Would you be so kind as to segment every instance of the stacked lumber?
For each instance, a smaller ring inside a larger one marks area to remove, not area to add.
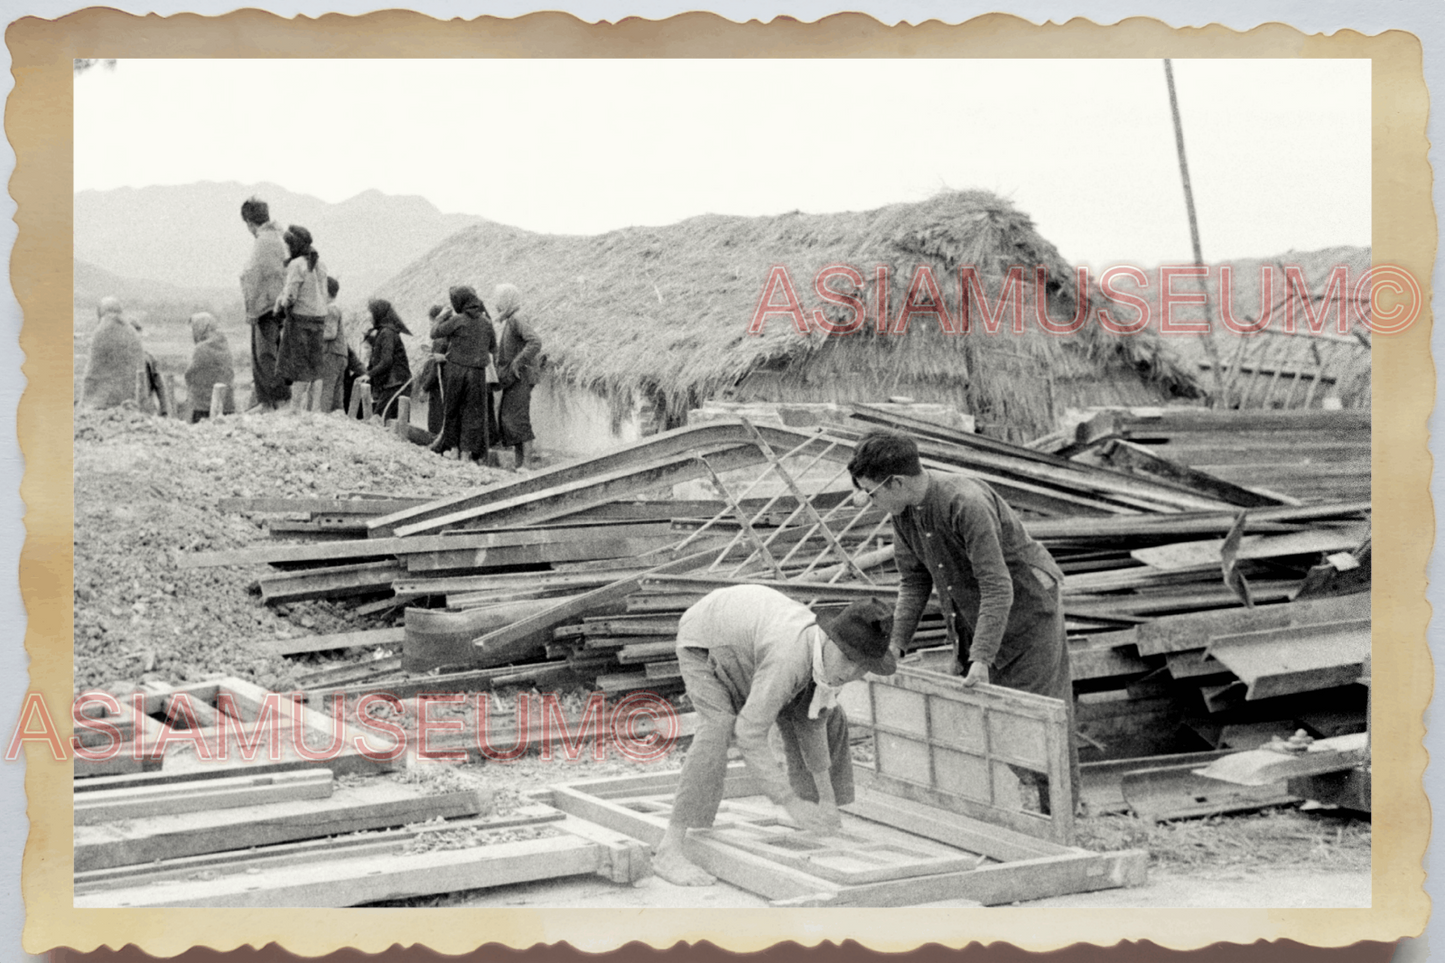
[[[1332,626],[1285,639],[1250,635],[1284,629],[1279,612],[1309,610],[1312,601],[1369,588],[1368,500],[1301,498],[1257,486],[1252,477],[1214,472],[1223,462],[1183,463],[1158,454],[1169,431],[1198,440],[1214,412],[1141,410],[1100,414],[1054,442],[1021,447],[913,416],[902,406],[853,405],[850,415],[807,430],[723,420],[665,432],[596,457],[569,462],[503,483],[434,500],[349,498],[345,505],[248,501],[237,510],[308,512],[317,529],[349,518],[348,537],[189,556],[182,565],[268,564],[258,583],[264,602],[325,596],[396,621],[369,631],[283,641],[277,651],[292,653],[372,647],[393,655],[316,670],[302,681],[312,696],[531,688],[584,685],[618,695],[642,689],[673,693],[681,687],[673,651],[681,611],[714,588],[743,581],[772,585],[823,611],[869,594],[889,601],[898,592],[889,520],[868,505],[854,506],[846,465],[860,436],[877,427],[895,428],[918,438],[925,468],[980,476],[1008,500],[1065,571],[1065,603],[1082,735],[1102,757],[1234,744],[1307,716],[1323,720],[1321,703],[1351,671],[1359,637],[1358,619],[1284,618],[1290,626]],[[1215,612],[1232,619],[1228,634],[1195,636],[1191,647],[1156,652],[1149,639]],[[1333,652],[1341,657],[1279,687],[1270,659],[1289,648]],[[923,649],[948,641],[937,607],[929,611],[912,646]],[[1305,431],[1324,431],[1333,412],[1289,412]],[[709,486],[715,498],[669,498],[683,483]],[[1225,412],[1220,432],[1251,430]],[[1353,708],[1329,725],[1354,725]]]
[[[1241,486],[1272,492],[1289,500],[1305,504],[1368,500],[1371,488],[1371,419],[1369,410],[1227,410],[1172,408],[1095,409],[1071,414],[1072,429],[1036,441],[1041,450],[1125,471],[1152,473],[1156,464],[1185,466]]]
[[[436,792],[383,775],[337,783],[327,769],[304,772],[167,781],[160,773],[138,784],[110,783],[102,789],[76,783],[75,900],[78,907],[204,906],[267,907],[345,907],[543,879],[596,874],[617,883],[631,883],[651,872],[646,846],[540,803],[506,807],[474,788]]]

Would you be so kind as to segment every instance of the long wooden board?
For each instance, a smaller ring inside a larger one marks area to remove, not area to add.
[[[379,831],[373,831],[161,860],[149,864],[122,866],[76,873],[74,877],[75,894],[82,895],[103,890],[122,889],[170,880],[215,878],[227,873],[273,868],[315,861],[402,852],[409,842],[428,833],[486,831],[538,825],[565,820],[567,815],[549,806],[534,803],[525,805],[504,815],[466,817]]]
[[[363,539],[293,545],[263,545],[247,549],[179,555],[177,566],[184,569],[239,565],[372,559],[448,550],[502,548],[583,541],[596,538],[596,529],[590,526],[539,529],[526,529],[480,533]],[[608,526],[605,530],[610,537],[621,538],[673,534],[670,523],[655,522]]]
[[[634,882],[650,870],[646,854],[635,842],[599,839],[599,828],[564,819],[552,836],[459,849],[445,849],[411,853],[403,851],[327,860],[228,874],[207,880],[177,880],[126,889],[111,889],[76,897],[76,907],[344,907],[437,893],[445,893],[577,875],[597,874],[615,882]]]
[[[131,787],[82,792],[76,796],[74,808],[74,825],[92,825],[103,822],[255,805],[274,802],[327,798],[332,794],[333,778],[329,770],[312,769],[285,773],[226,777],[196,783],[180,793],[171,785]]]
[[[467,791],[427,795],[388,783],[341,788],[329,799],[271,803],[241,808],[163,816],[95,826],[75,827],[75,870],[89,870],[337,834],[402,825],[441,817],[475,816],[482,808],[476,792]]]

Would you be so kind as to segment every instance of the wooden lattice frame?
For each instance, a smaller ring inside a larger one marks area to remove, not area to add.
[[[868,679],[869,718],[849,721],[873,729],[875,742],[874,785],[884,792],[977,818],[1032,836],[1071,844],[1075,835],[1068,748],[1068,715],[1064,701],[995,686],[965,687],[960,678],[918,668],[900,667],[893,676]],[[1010,764],[1047,775],[1050,815],[1026,809],[1013,788],[1017,782]]]

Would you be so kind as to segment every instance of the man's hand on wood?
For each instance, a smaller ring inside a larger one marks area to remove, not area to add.
[[[969,670],[963,681],[963,686],[970,687],[982,684],[985,685],[989,684],[990,679],[989,666],[985,663],[975,661],[970,664]]]
[[[817,804],[795,797],[783,806],[788,814],[802,829],[827,834],[832,828],[823,808]],[[837,810],[833,807],[833,812],[836,817]]]

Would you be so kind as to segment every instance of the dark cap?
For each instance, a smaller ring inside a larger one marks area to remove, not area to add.
[[[890,649],[889,642],[893,619],[893,610],[875,597],[853,601],[836,616],[819,618],[818,624],[828,636],[850,660],[864,667],[873,674],[890,675],[896,670],[896,660]]]

